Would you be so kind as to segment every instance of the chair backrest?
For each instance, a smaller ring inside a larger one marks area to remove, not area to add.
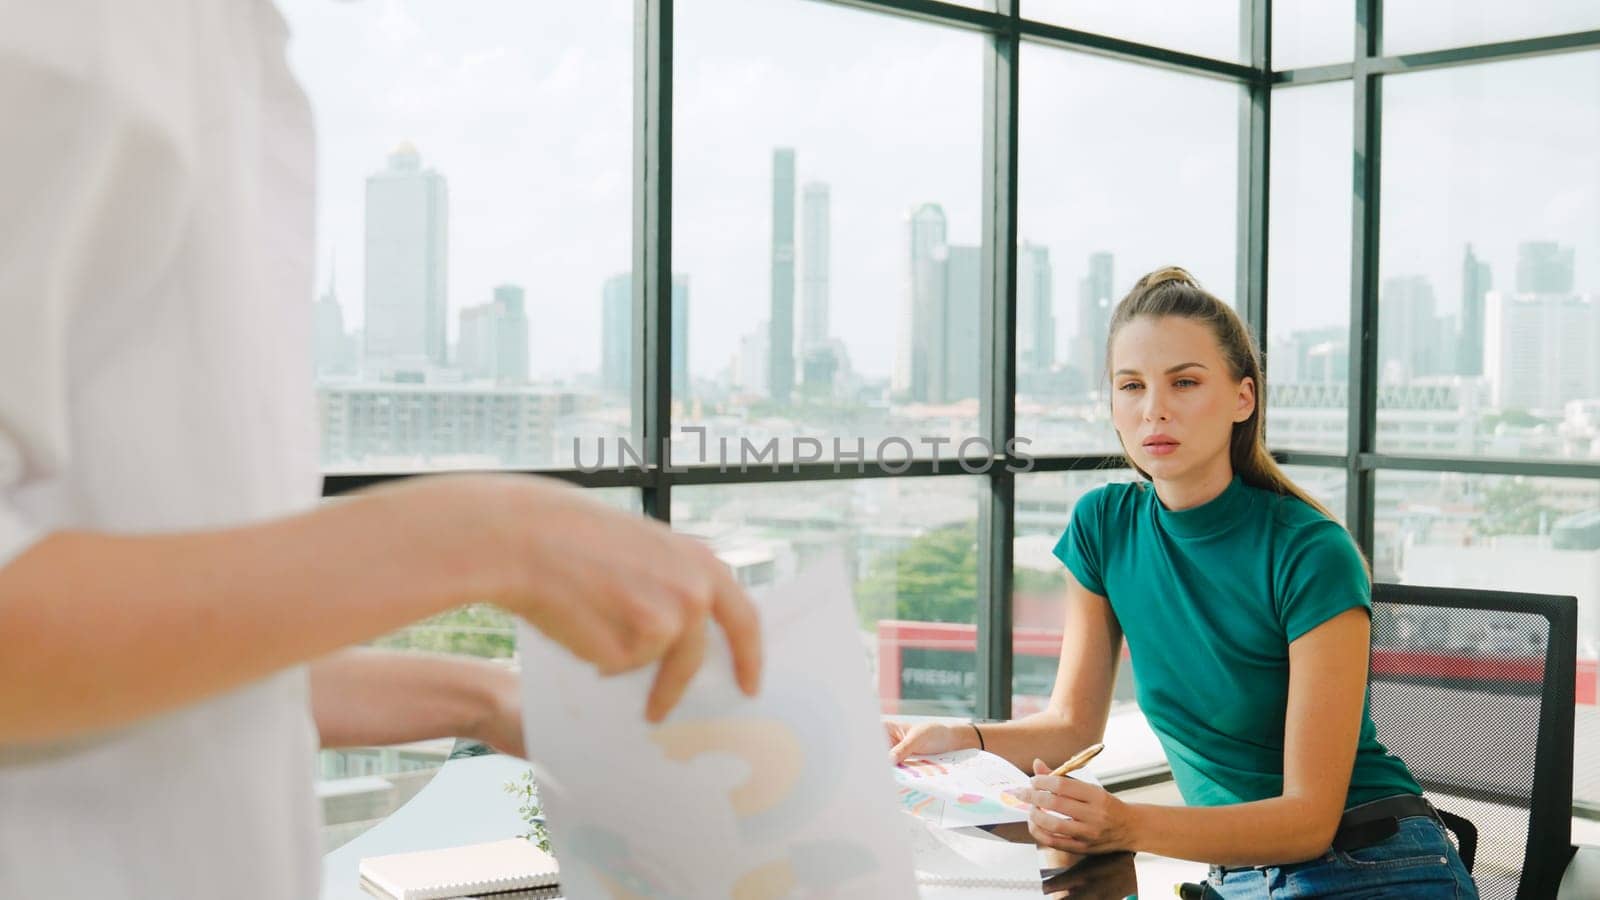
[[[1473,874],[1483,898],[1541,898],[1554,896],[1571,851],[1571,833],[1577,604],[1573,597],[1389,584],[1374,584],[1371,709],[1379,740],[1408,766],[1437,805],[1474,821],[1481,835]]]

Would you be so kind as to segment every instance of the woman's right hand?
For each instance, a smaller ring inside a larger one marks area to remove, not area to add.
[[[891,746],[890,759],[893,764],[898,764],[913,755],[929,755],[963,749],[974,749],[978,746],[976,733],[972,725],[963,723],[955,725],[937,722],[922,723],[914,725],[889,721],[885,723],[888,740]]]
[[[514,613],[606,675],[661,662],[646,707],[647,719],[659,722],[678,702],[703,660],[709,615],[726,635],[738,684],[747,695],[757,692],[761,666],[760,628],[755,607],[727,568],[703,542],[674,532],[656,520],[603,505],[581,490],[551,479],[509,474],[436,475],[382,486],[368,492],[391,503],[391,516],[421,529],[424,544],[431,539],[445,556],[440,563],[472,585],[459,602],[490,601]]]

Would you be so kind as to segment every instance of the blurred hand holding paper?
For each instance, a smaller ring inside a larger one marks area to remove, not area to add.
[[[656,727],[642,718],[653,670],[606,678],[524,624],[519,626],[525,730],[567,898],[764,899],[803,895],[896,899],[916,897],[910,850],[896,816],[895,787],[883,763],[882,729],[856,627],[843,561],[834,556],[754,597],[761,613],[765,666],[761,695],[749,699],[738,690],[720,631],[711,635],[706,663],[673,713]]]

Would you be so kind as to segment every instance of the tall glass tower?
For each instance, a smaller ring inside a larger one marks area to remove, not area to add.
[[[771,278],[769,384],[771,398],[778,403],[789,403],[794,381],[795,201],[795,154],[792,148],[779,148],[774,151],[773,162],[772,228],[771,237]]]
[[[388,156],[387,168],[367,178],[365,210],[365,345],[367,366],[381,377],[402,369],[417,370],[447,365],[447,258],[448,195],[446,179],[436,171],[423,169],[416,148],[406,141]]]

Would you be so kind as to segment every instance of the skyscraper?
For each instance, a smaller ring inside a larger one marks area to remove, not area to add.
[[[434,170],[423,170],[417,149],[407,141],[389,155],[386,169],[367,178],[365,210],[365,328],[366,364],[381,378],[400,370],[419,372],[430,366],[447,365],[447,257],[448,192],[445,178]]]
[[[1088,273],[1079,283],[1078,333],[1077,338],[1078,355],[1077,363],[1083,368],[1086,383],[1096,386],[1096,390],[1106,390],[1106,346],[1110,317],[1114,301],[1113,256],[1110,252],[1096,252],[1088,257]]]
[[[1485,349],[1492,405],[1504,409],[1537,410],[1550,414],[1559,413],[1567,401],[1600,396],[1600,304],[1572,294],[1540,293],[1509,295],[1502,291],[1490,291],[1486,298],[1487,322]]]
[[[601,381],[605,391],[626,396],[631,386],[632,299],[630,273],[622,273],[606,280],[603,287],[602,324]]]
[[[1378,333],[1380,378],[1386,383],[1403,384],[1416,377],[1444,373],[1447,368],[1443,356],[1448,344],[1444,320],[1436,314],[1436,300],[1431,283],[1423,276],[1393,276],[1384,280],[1380,292]]]
[[[524,290],[519,286],[504,283],[494,289],[494,306],[496,313],[496,356],[495,377],[500,383],[523,384],[529,380],[529,325],[526,313]]]
[[[1342,326],[1298,330],[1285,337],[1275,337],[1270,352],[1270,383],[1274,388],[1300,383],[1336,383],[1346,380],[1348,357],[1348,330]]]
[[[733,381],[736,387],[749,394],[764,395],[768,393],[767,379],[770,374],[769,356],[771,344],[767,322],[762,320],[753,331],[741,337],[739,343],[739,350],[733,365]]]
[[[830,190],[827,184],[812,182],[805,185],[802,191],[800,260],[801,266],[801,349],[804,353],[826,344],[829,337]]]
[[[1055,319],[1053,309],[1053,273],[1047,247],[1023,242],[1018,252],[1017,297],[1017,360],[1019,377],[1046,372],[1053,367],[1055,359]]]
[[[930,203],[917,208],[908,219],[909,273],[892,389],[914,403],[945,403],[976,397],[979,387],[979,308],[981,296],[981,248],[946,244],[946,216],[939,205]]]
[[[769,382],[772,399],[779,404],[790,402],[794,378],[795,200],[795,154],[792,148],[776,148],[773,157],[771,271]]]
[[[345,332],[342,308],[337,299],[334,273],[330,272],[328,288],[314,305],[314,354],[315,370],[318,375],[347,374],[355,370],[354,348],[352,340]]]
[[[1574,280],[1574,250],[1571,246],[1563,247],[1555,242],[1533,241],[1520,244],[1519,249],[1516,288],[1518,294],[1567,294],[1573,292]]]
[[[940,205],[928,203],[913,211],[908,222],[908,291],[899,324],[900,330],[892,389],[914,402],[939,402],[942,398],[942,384],[936,386],[933,371],[935,348],[942,348],[944,344],[946,269],[947,248],[945,215]]]
[[[1466,376],[1480,376],[1484,374],[1485,296],[1492,286],[1492,275],[1488,263],[1476,258],[1469,243],[1465,251],[1463,266],[1461,308],[1461,336],[1456,370],[1458,374]]]
[[[933,382],[930,387],[930,401],[949,403],[978,396],[980,355],[979,318],[981,291],[981,247],[952,245],[947,248],[944,299],[941,331],[943,339],[935,348],[930,366]]]
[[[675,401],[686,405],[691,401],[689,370],[689,285],[687,275],[673,275],[671,292],[672,312],[672,332],[671,336],[672,352],[671,370],[672,384],[672,396]]]
[[[630,273],[621,273],[606,280],[603,289],[601,375],[602,386],[608,391],[625,395],[630,391],[634,351],[632,345],[633,333],[632,279]],[[671,298],[672,306],[672,393],[675,400],[689,401],[690,382],[688,374],[689,286],[687,275],[673,274]]]
[[[490,379],[499,384],[525,384],[528,379],[528,323],[524,303],[524,293],[522,287],[507,284],[496,287],[491,302],[462,309],[460,313],[457,367],[470,378]]]

